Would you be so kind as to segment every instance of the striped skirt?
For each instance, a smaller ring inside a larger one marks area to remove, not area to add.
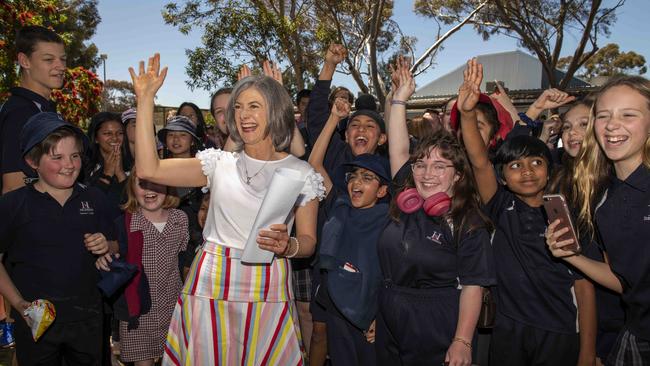
[[[292,300],[291,279],[291,269],[288,259],[276,258],[270,265],[248,265],[239,261],[242,251],[205,242],[204,247],[195,258],[173,314],[166,343],[162,365],[303,365],[303,358],[296,310]]]

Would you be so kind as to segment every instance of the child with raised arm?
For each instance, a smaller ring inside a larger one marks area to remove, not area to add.
[[[482,287],[494,285],[492,253],[489,240],[488,224],[480,212],[469,164],[457,138],[443,130],[419,142],[413,153],[409,155],[409,141],[406,123],[405,104],[416,88],[407,59],[398,64],[399,84],[393,96],[388,133],[391,171],[393,176],[394,190],[391,219],[381,235],[378,245],[379,258],[383,277],[383,285],[380,289],[376,333],[377,361],[379,365],[471,365],[473,341],[481,306]]]
[[[316,306],[322,307],[327,330],[328,351],[332,365],[376,365],[374,342],[374,330],[377,305],[377,294],[381,279],[377,249],[377,241],[388,219],[388,187],[390,180],[388,162],[385,158],[372,154],[360,154],[344,165],[331,177],[322,164],[331,137],[335,132],[338,122],[349,114],[349,104],[347,100],[337,98],[331,110],[331,114],[312,151],[309,162],[323,176],[327,197],[322,206],[327,217],[322,230],[317,269],[320,275],[320,285],[315,296]]]
[[[595,318],[593,291],[588,281],[577,276],[572,268],[556,260],[551,256],[543,242],[546,221],[542,210],[543,196],[550,176],[551,160],[549,148],[537,138],[525,135],[507,138],[497,151],[494,167],[488,157],[487,149],[477,126],[475,107],[479,99],[481,82],[483,77],[482,65],[472,58],[464,73],[464,81],[459,90],[458,104],[461,115],[462,136],[473,171],[479,195],[487,213],[496,227],[492,242],[498,286],[496,287],[497,313],[490,346],[490,363],[497,365],[575,365],[578,361],[594,363],[594,336]],[[577,313],[583,306],[590,307],[591,319],[577,318]],[[575,327],[579,319],[579,330]]]
[[[650,181],[650,81],[641,77],[619,77],[611,80],[603,86],[596,99],[573,174],[575,185],[574,195],[579,203],[577,227],[586,228],[588,237],[598,236],[602,241],[605,252],[605,262],[597,261],[564,249],[564,246],[572,244],[573,240],[558,240],[569,228],[557,220],[549,225],[546,235],[547,245],[556,257],[560,257],[600,284],[622,295],[622,299],[625,306],[625,323],[607,360],[605,365],[649,365],[650,361],[650,257],[648,242],[650,235],[649,227]]]
[[[160,55],[156,55],[149,60],[146,70],[144,62],[140,62],[138,73],[130,69],[138,102],[136,130],[136,162],[138,178],[174,187],[208,186],[212,195],[204,231],[205,243],[196,256],[172,317],[163,359],[163,365],[206,364],[264,364],[299,365],[304,363],[302,354],[290,279],[291,269],[288,258],[310,256],[314,250],[316,226],[317,200],[323,193],[322,178],[305,162],[287,153],[295,123],[291,98],[277,81],[267,76],[244,77],[235,85],[228,106],[226,121],[236,152],[209,149],[199,152],[195,158],[159,160],[156,151],[152,125],[144,122],[152,120],[155,94],[163,83],[168,69],[160,69]],[[251,232],[254,221],[274,173],[277,168],[290,168],[298,171],[306,183],[292,213],[267,229]],[[242,252],[249,235],[254,235],[260,248],[274,253],[275,257],[270,264],[248,264],[241,261]],[[288,237],[295,219],[296,237]]]

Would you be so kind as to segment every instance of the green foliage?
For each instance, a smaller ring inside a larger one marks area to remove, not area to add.
[[[192,50],[186,50],[189,65],[185,68],[189,78],[187,83],[190,88],[201,88],[213,91],[223,85],[234,84],[239,67],[244,63],[260,65],[266,58],[292,67],[293,78],[302,86],[305,80],[313,80],[317,74],[317,59],[313,56],[315,44],[308,14],[302,11],[307,5],[307,1],[297,0],[288,1],[289,7],[282,1],[227,0],[209,1],[189,0],[181,7],[175,3],[168,3],[163,10],[163,17],[166,23],[177,27],[182,32],[186,34],[195,28],[203,30],[202,45]]]
[[[104,110],[117,113],[120,113],[131,107],[135,107],[136,103],[136,98],[132,83],[127,81],[110,80],[109,78],[106,82],[102,95]]]
[[[635,73],[641,75],[647,73],[647,65],[644,57],[632,51],[625,52],[621,52],[618,44],[610,43],[599,49],[592,57],[585,61],[583,68],[579,71],[581,76],[588,79],[599,76],[612,76],[622,74],[630,74]],[[558,64],[558,68],[565,69],[571,63],[572,57],[561,58]]]
[[[566,86],[578,68],[598,50],[598,36],[609,36],[611,27],[616,22],[616,10],[624,4],[625,0],[614,0],[605,5],[603,0],[490,0],[471,22],[478,34],[486,40],[497,34],[505,35],[517,39],[520,45],[537,55],[545,70],[552,86],[562,88]],[[458,21],[484,0],[416,0],[415,5],[416,13],[446,24],[450,24]],[[578,40],[578,45],[573,51],[572,61],[567,65],[565,77],[561,80],[556,80],[554,71],[558,65],[566,37],[573,37]]]

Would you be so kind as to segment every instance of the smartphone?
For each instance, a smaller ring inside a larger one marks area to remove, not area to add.
[[[549,224],[558,219],[560,220],[560,224],[558,225],[557,230],[566,227],[570,230],[558,238],[558,241],[573,239],[573,244],[566,246],[565,249],[578,253],[581,249],[579,243],[572,221],[570,212],[564,196],[560,194],[543,195],[543,203],[547,216]]]

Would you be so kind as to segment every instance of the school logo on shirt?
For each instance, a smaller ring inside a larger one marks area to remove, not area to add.
[[[94,210],[90,205],[88,201],[81,201],[81,207],[79,211],[80,215],[94,215]]]
[[[441,241],[442,235],[443,234],[435,231],[429,236],[426,236],[427,239],[430,240],[435,243],[441,245],[442,243]]]

